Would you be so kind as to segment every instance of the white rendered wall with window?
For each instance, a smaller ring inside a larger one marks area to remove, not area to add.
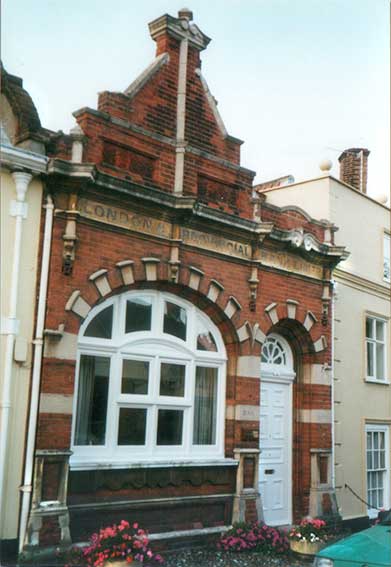
[[[391,389],[390,378],[391,374],[390,329],[390,300],[373,294],[359,286],[338,282],[334,324],[335,339],[334,348],[334,358],[335,438],[335,481],[338,505],[342,516],[345,520],[367,516],[367,506],[344,488],[347,483],[362,499],[367,500],[366,487],[366,437],[363,423],[388,423],[391,418]]]
[[[78,344],[73,430],[71,468],[89,468],[97,465],[120,466],[144,463],[206,461],[224,458],[224,425],[226,353],[220,333],[212,321],[193,305],[170,294],[154,291],[133,291],[110,299],[92,310],[80,329]]]

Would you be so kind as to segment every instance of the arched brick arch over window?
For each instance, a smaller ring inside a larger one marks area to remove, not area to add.
[[[219,281],[212,279],[206,282],[206,293],[200,293],[200,284],[204,276],[203,272],[191,266],[181,269],[181,283],[172,282],[168,279],[161,279],[159,270],[161,269],[159,258],[142,258],[144,277],[136,280],[136,270],[141,262],[126,260],[117,263],[113,270],[100,269],[90,275],[83,289],[74,290],[66,302],[65,311],[73,314],[83,321],[93,306],[101,303],[109,297],[128,290],[139,289],[157,289],[175,294],[188,300],[209,315],[222,333],[226,344],[239,343],[248,338],[247,334],[243,337],[239,330],[243,324],[241,320],[241,305],[235,297],[227,292]],[[96,298],[91,302],[89,298]]]

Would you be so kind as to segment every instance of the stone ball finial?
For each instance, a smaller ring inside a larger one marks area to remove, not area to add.
[[[327,159],[323,159],[319,164],[320,171],[327,172],[331,170],[333,165],[331,160]]]
[[[386,193],[382,193],[384,194],[381,194],[376,197],[375,197],[378,202],[384,205],[388,202],[389,197]]]
[[[184,8],[178,11],[178,18],[180,19],[184,19],[188,21],[192,21],[193,19],[193,14],[191,10],[187,8]]]
[[[70,134],[72,138],[76,139],[81,138],[84,136],[83,131],[78,123],[72,128],[70,130]]]

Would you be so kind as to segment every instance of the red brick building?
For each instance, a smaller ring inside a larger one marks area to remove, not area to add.
[[[240,140],[228,134],[200,69],[200,53],[211,41],[191,21],[193,16],[185,9],[177,18],[165,15],[150,23],[150,33],[157,46],[156,59],[124,92],[100,92],[97,109],[83,108],[74,113],[78,126],[68,135],[52,136],[47,188],[55,205],[32,502],[27,535],[28,543],[44,545],[85,540],[88,533],[103,525],[125,518],[134,519],[154,533],[223,527],[235,520],[263,518],[272,525],[287,524],[305,515],[326,515],[335,512],[331,484],[331,271],[345,252],[333,244],[333,225],[312,219],[298,207],[272,207],[253,187],[254,172],[240,166]]]

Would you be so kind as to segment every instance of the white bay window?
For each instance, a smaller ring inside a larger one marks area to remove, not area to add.
[[[102,464],[120,466],[137,462],[200,460],[222,458],[224,453],[225,348],[220,333],[208,317],[188,302],[166,293],[150,291],[134,291],[110,299],[92,310],[79,331],[76,395],[74,410],[72,467],[80,468]]]

